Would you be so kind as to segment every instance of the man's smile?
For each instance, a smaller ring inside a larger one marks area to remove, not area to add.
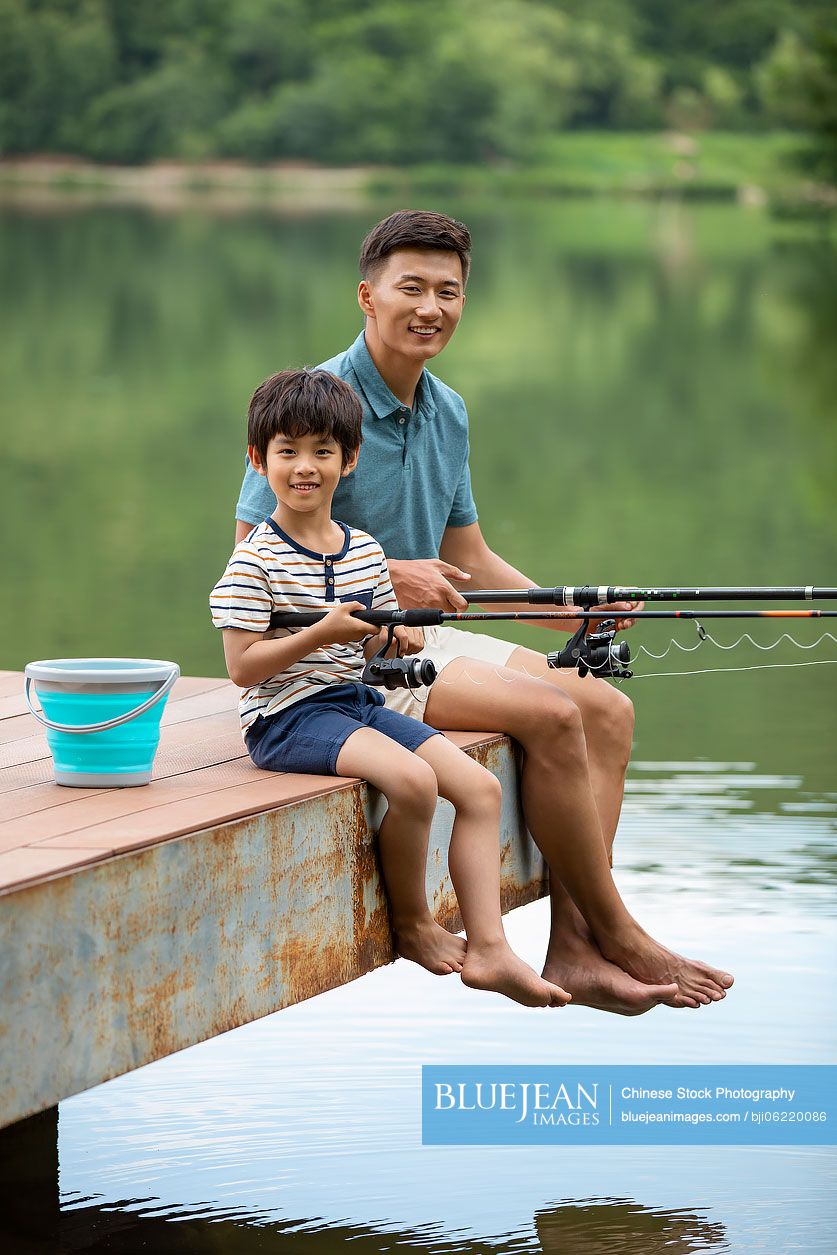
[[[437,326],[428,326],[414,325],[407,328],[411,332],[426,338],[430,338],[441,331],[441,328]]]

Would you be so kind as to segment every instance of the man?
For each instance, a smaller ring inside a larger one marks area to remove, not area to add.
[[[437,728],[504,731],[523,746],[522,792],[528,827],[550,867],[551,930],[543,977],[571,993],[575,1002],[625,1014],[639,1014],[660,1003],[694,1007],[721,999],[732,977],[667,951],[641,930],[616,937],[605,919],[590,930],[597,903],[612,898],[609,866],[631,748],[633,713],[629,699],[602,680],[549,669],[540,653],[487,637],[441,627],[428,630],[425,653],[441,672],[431,690],[387,694],[387,704]],[[482,535],[470,487],[467,413],[460,397],[425,369],[452,337],[462,314],[470,261],[468,228],[443,214],[402,210],[379,223],[367,237],[361,250],[358,301],[365,318],[365,329],[347,351],[321,366],[347,381],[364,403],[363,446],[357,469],[343,481],[334,498],[334,517],[372,533],[384,548],[399,605],[461,610],[468,607],[457,586],[491,589],[534,587],[534,583],[491,549]],[[237,510],[237,542],[272,511],[276,499],[248,464]],[[625,627],[636,602],[613,607]],[[582,861],[591,848],[598,850],[595,868]]]

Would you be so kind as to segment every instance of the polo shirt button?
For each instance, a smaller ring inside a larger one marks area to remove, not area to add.
[[[332,584],[334,583],[334,578],[330,576],[329,576],[327,580],[327,583],[331,585]]]

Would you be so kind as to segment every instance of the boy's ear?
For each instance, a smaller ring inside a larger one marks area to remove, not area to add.
[[[258,449],[254,446],[248,445],[247,453],[251,464],[254,470],[262,476],[266,476],[266,469]]]
[[[360,446],[358,446],[350,457],[345,461],[341,473],[341,477],[344,477],[351,473],[355,468],[358,461],[360,450]]]

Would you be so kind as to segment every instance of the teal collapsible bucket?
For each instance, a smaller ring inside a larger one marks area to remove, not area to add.
[[[78,787],[116,787],[148,784],[160,735],[160,722],[165,700],[181,671],[173,662],[146,659],[94,658],[90,659],[57,659],[28,663],[25,669],[25,700],[30,711],[44,727],[53,758],[56,784]],[[31,703],[32,684],[44,711],[38,712]]]

